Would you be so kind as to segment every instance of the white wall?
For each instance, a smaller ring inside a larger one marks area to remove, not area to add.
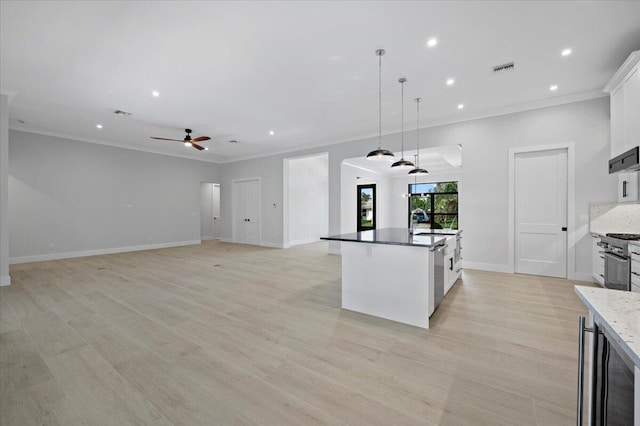
[[[326,153],[320,155],[290,159],[288,161],[289,174],[288,181],[289,245],[301,244],[317,240],[322,236],[326,236],[328,232],[329,191],[328,182],[328,155]]]
[[[357,231],[357,222],[359,215],[357,208],[357,185],[376,184],[376,229],[386,228],[391,226],[390,215],[391,203],[390,205],[391,189],[390,178],[384,175],[356,167],[343,163],[341,169],[341,222],[340,233],[351,233]]]
[[[9,235],[8,200],[8,147],[9,143],[8,128],[9,121],[8,96],[4,95],[0,95],[0,286],[10,284],[9,267]]]
[[[409,184],[413,184],[416,180],[414,177],[406,176],[394,177],[391,181],[390,206],[391,208],[390,226],[395,227],[408,227],[408,198],[403,197],[403,194],[407,194]],[[462,177],[462,170],[444,173],[432,173],[425,176],[417,176],[417,183],[449,182],[454,181],[458,181],[459,201],[460,204],[461,194],[463,188]],[[461,229],[465,226],[460,220],[459,225]]]
[[[462,188],[460,194],[460,221],[464,230],[465,248],[465,262],[474,266],[497,270],[504,269],[508,262],[508,148],[575,141],[576,147],[576,224],[581,215],[588,215],[590,202],[616,202],[616,176],[608,176],[607,163],[609,155],[609,99],[605,97],[591,100],[423,129],[420,137],[426,147],[463,144]],[[329,234],[336,234],[341,232],[341,164],[344,159],[362,156],[377,146],[376,137],[245,161],[224,164],[222,168],[223,184],[235,178],[261,176],[263,196],[263,241],[283,245],[283,214],[280,206],[283,196],[283,158],[329,152]],[[590,242],[586,225],[576,230],[576,271],[587,277],[591,270]],[[384,135],[384,148],[400,151],[400,134]],[[405,140],[414,140],[415,132],[405,132]],[[230,208],[224,197],[231,197],[223,194],[223,213]],[[222,230],[230,236],[230,227]]]
[[[219,166],[209,163],[11,130],[9,137],[9,187],[10,255],[13,262],[56,258],[114,250],[150,246],[165,246],[200,242],[200,181],[219,182]]]

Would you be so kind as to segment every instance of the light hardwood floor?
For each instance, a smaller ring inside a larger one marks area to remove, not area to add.
[[[125,425],[130,424],[187,425],[252,424],[277,425],[343,424],[390,425],[410,424],[443,425],[574,425],[577,366],[577,318],[588,313],[573,291],[573,281],[466,270],[432,318],[430,331],[340,310],[340,257],[326,254],[326,242],[283,250],[205,241],[204,245],[17,265],[11,266],[12,286],[0,288],[0,422],[3,426],[47,424]]]

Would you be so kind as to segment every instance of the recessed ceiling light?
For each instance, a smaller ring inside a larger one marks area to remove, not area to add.
[[[460,111],[461,110],[464,108],[464,104],[458,104],[457,107]]]
[[[102,129],[103,127],[103,125],[99,124],[98,124],[95,126],[99,129]]]
[[[159,97],[160,95],[161,94],[157,91],[152,91],[152,95],[155,97]]]
[[[567,56],[571,54],[572,53],[572,49],[568,48],[566,49],[564,49],[561,53],[562,56]]]
[[[456,81],[452,78],[450,78],[446,80],[446,84],[449,86],[453,85],[455,82]]]
[[[275,133],[272,129],[270,132],[269,130],[269,135],[274,135]]]
[[[549,89],[551,91],[556,91],[558,88],[558,86],[556,85],[551,85]]]
[[[437,45],[438,44],[438,40],[436,38],[432,38],[427,41],[427,46],[429,47],[433,47]]]
[[[236,144],[240,142],[236,140],[235,140],[230,140],[229,143],[231,143]]]

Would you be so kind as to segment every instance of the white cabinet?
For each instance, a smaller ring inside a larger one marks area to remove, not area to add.
[[[261,241],[260,210],[261,203],[260,198],[260,179],[253,179],[242,181],[233,181],[232,203],[233,229],[233,241],[239,243],[259,245]]]
[[[617,172],[618,182],[618,197],[617,195],[618,202],[634,202],[638,201],[639,193],[639,186],[640,172]]]
[[[451,236],[446,239],[447,246],[444,251],[444,292],[445,294],[450,290],[461,275],[462,271],[460,254],[459,240],[458,236]]]
[[[602,248],[597,245],[600,241],[600,237],[593,234],[592,243],[592,273],[593,277],[600,285],[604,286],[604,255],[602,252]]]
[[[611,134],[610,159],[627,151],[640,144],[640,98],[640,51],[634,51],[627,59],[605,87],[604,91],[611,94]]]
[[[631,257],[631,291],[640,292],[640,244],[630,243],[629,246],[629,250]]]

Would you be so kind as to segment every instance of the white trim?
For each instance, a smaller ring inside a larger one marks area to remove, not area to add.
[[[470,269],[486,271],[505,273],[513,273],[513,272],[509,265],[495,264],[476,262],[472,262],[464,260],[462,262],[463,269]]]
[[[594,278],[592,274],[593,273],[577,272],[575,274],[574,280],[579,281],[589,282],[593,283],[597,282]]]
[[[234,243],[234,241],[230,238],[221,238],[223,237],[219,238],[219,241],[225,243]]]
[[[357,165],[351,163],[347,160],[343,160],[342,163],[343,164],[347,166],[362,170],[377,175],[388,176],[382,172],[373,170]],[[405,177],[407,176],[403,175],[401,176]]]
[[[269,242],[264,242],[264,241],[260,243],[260,246],[274,248],[282,249],[286,247],[285,246],[283,243]]]
[[[313,238],[299,239],[301,240],[290,241],[289,244],[291,246],[306,244],[307,244],[320,241],[319,237],[311,237]]]
[[[81,257],[119,253],[157,249],[201,244],[201,240],[193,240],[189,241],[185,241],[132,246],[112,248],[88,250],[80,251],[55,253],[38,255],[11,257],[9,258],[10,264],[18,264],[23,263],[54,260]]]
[[[8,129],[26,133],[30,133],[75,141],[90,143],[107,146],[150,153],[167,156],[207,162],[217,164],[222,164],[222,162],[209,159],[196,158],[191,156],[171,153],[161,151],[142,147],[126,146],[120,145],[110,142],[95,139],[74,137],[63,133],[22,127],[20,128],[10,125]]]
[[[218,239],[214,236],[202,236],[201,239],[203,241],[213,240]]]
[[[5,286],[9,286],[11,283],[11,279],[10,275],[6,275],[8,276],[0,277],[0,287]]]
[[[609,94],[614,92],[617,90],[618,86],[622,84],[624,79],[631,70],[640,60],[640,50],[635,50],[637,51],[632,52],[612,77],[602,90],[604,92]]]
[[[571,141],[563,143],[550,144],[509,149],[508,166],[508,264],[509,272],[514,273],[515,269],[514,248],[515,250],[515,158],[517,154],[543,151],[567,149],[567,269],[567,279],[571,280],[576,279],[575,262],[575,257],[576,253],[575,246],[576,235],[575,216],[575,141]]]

